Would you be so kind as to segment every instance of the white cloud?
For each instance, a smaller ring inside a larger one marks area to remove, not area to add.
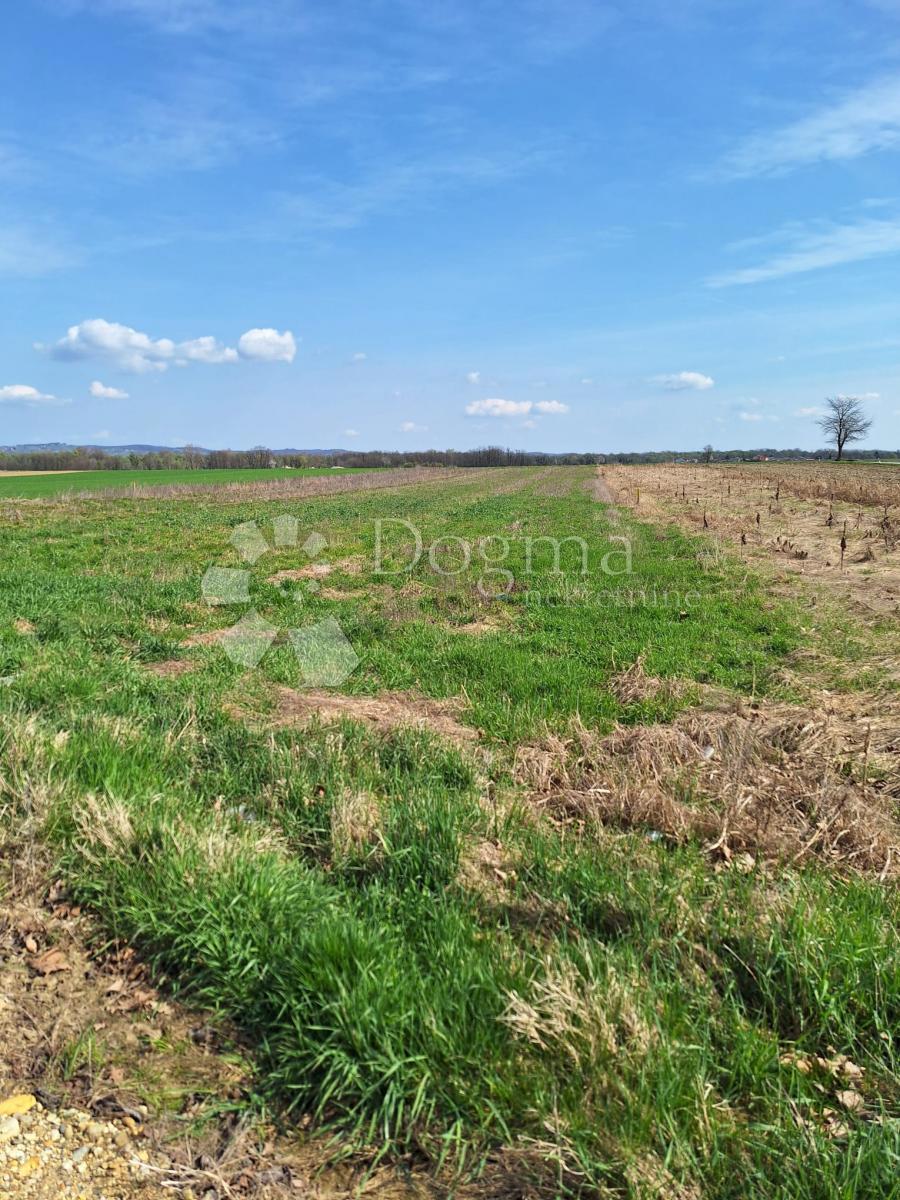
[[[758,422],[765,419],[762,414],[755,412],[749,412],[743,411],[739,413],[740,419],[747,422]]]
[[[50,347],[37,345],[37,349],[48,349],[53,357],[63,360],[97,359],[108,362],[123,370],[136,373],[161,372],[173,365],[235,363],[241,358],[253,360],[292,362],[296,352],[296,343],[291,332],[280,333],[273,329],[251,329],[240,337],[237,349],[225,345],[213,336],[204,336],[179,342],[166,338],[155,339],[131,327],[99,318],[93,318],[69,327],[65,336]]]
[[[823,414],[824,410],[816,406],[800,407],[793,415],[800,417],[815,417]]]
[[[352,362],[358,363],[366,361],[368,356],[365,352],[357,352],[352,355]]]
[[[677,373],[660,375],[655,377],[654,382],[659,383],[668,390],[707,390],[713,387],[715,382],[712,377],[695,371],[682,371]]]
[[[96,380],[90,384],[90,395],[96,398],[115,399],[120,400],[129,398],[129,394],[123,390],[110,386],[105,385],[101,382]]]
[[[476,370],[467,372],[466,379],[469,384],[476,385],[481,381],[481,372]]]
[[[279,332],[271,328],[254,328],[243,334],[238,341],[238,350],[243,358],[256,360],[292,362],[296,354],[296,344],[294,336],[291,331]]]
[[[69,400],[60,398],[48,393],[43,393],[29,385],[16,384],[0,386],[0,404],[23,405],[30,407],[43,406],[56,406],[68,404]]]
[[[473,401],[466,405],[465,411],[468,415],[481,416],[509,417],[520,415],[527,415],[532,409],[533,405],[532,401],[513,401],[501,398],[488,398],[480,400]]]
[[[177,359],[180,365],[189,362],[196,362],[210,364],[233,362],[238,361],[238,354],[236,350],[221,343],[211,336],[206,336],[180,343],[177,347]]]
[[[405,433],[426,432],[428,427],[423,425],[418,424],[412,421],[403,421],[399,427],[399,431]]]
[[[723,161],[720,173],[732,178],[783,173],[789,169],[824,161],[846,161],[873,151],[890,149],[900,145],[900,78],[893,77],[868,84],[778,129],[757,133],[743,140]]]
[[[108,440],[111,436],[111,432],[108,430],[101,430],[95,432],[90,435],[91,439]]]
[[[860,261],[900,251],[900,219],[888,220],[865,219],[854,224],[822,225],[800,229],[790,227],[774,235],[776,240],[783,240],[787,243],[784,249],[757,265],[720,274],[707,279],[707,286],[720,287],[758,283],[819,269]]]
[[[359,431],[349,428],[343,431],[344,436],[351,438],[355,438],[359,436]]]
[[[590,386],[594,384],[594,379],[587,377],[582,379],[581,380],[581,384],[585,386]]]
[[[146,334],[124,325],[96,317],[69,327],[67,334],[49,349],[53,357],[64,360],[96,358],[110,361],[122,369],[140,373],[165,370],[176,357],[175,342],[165,338],[154,340]]]
[[[561,414],[569,411],[568,405],[555,401],[516,401],[500,398],[488,398],[474,401],[466,405],[465,411],[468,415],[475,416],[505,417],[526,416],[533,412],[544,414]]]

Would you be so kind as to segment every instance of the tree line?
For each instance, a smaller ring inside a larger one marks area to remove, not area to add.
[[[485,467],[663,463],[675,460],[692,461],[742,462],[764,457],[770,460],[810,460],[835,458],[835,451],[767,448],[716,451],[710,447],[698,450],[606,453],[541,453],[490,446],[465,451],[449,450],[401,451],[338,451],[330,454],[286,453],[259,447],[248,450],[207,450],[187,445],[177,449],[115,453],[93,447],[0,452],[0,470],[45,471],[72,470],[261,469],[275,466],[368,468],[418,466]],[[841,447],[844,460],[900,459],[900,450],[852,450]]]

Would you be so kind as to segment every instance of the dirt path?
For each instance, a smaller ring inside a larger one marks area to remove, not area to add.
[[[616,504],[617,500],[605,479],[601,468],[597,467],[596,474],[593,483],[593,493],[594,499],[598,502],[608,504]]]

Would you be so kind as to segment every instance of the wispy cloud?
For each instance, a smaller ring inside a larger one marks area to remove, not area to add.
[[[410,433],[423,432],[427,431],[427,426],[419,424],[410,420],[402,422],[399,427],[399,431],[403,433]]]
[[[181,35],[213,32],[274,33],[280,28],[283,34],[291,27],[299,30],[303,27],[300,19],[283,0],[268,0],[263,6],[248,0],[57,0],[57,6],[64,12],[72,14],[87,13],[94,15],[122,16],[138,20],[166,34]]]
[[[74,247],[64,245],[51,233],[21,224],[0,225],[0,275],[26,277],[39,277],[58,270],[78,265],[82,260],[81,253]]]
[[[677,373],[658,375],[653,378],[653,382],[658,383],[667,390],[679,391],[684,390],[707,390],[714,387],[715,381],[711,376],[695,371],[682,371]]]
[[[780,128],[756,133],[743,140],[723,159],[717,173],[732,178],[777,174],[817,162],[849,160],[874,151],[894,148],[900,145],[900,77],[890,77],[863,86]]]
[[[797,274],[900,252],[900,217],[892,220],[866,219],[848,224],[824,224],[803,228],[790,226],[766,239],[767,242],[785,242],[784,248],[756,265],[717,274],[707,279],[707,285],[714,288],[763,282]]]
[[[352,183],[310,178],[301,192],[283,193],[278,202],[279,228],[283,229],[285,219],[295,232],[324,233],[357,228],[375,217],[426,207],[436,198],[477,188],[490,188],[548,167],[556,158],[559,148],[536,143],[513,149],[506,147],[418,156],[391,163],[373,164],[366,173]]]

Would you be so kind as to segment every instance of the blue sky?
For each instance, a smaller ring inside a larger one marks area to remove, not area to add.
[[[900,447],[900,0],[819,3],[719,0],[330,0],[16,0],[0,17],[0,443],[47,440],[251,446],[465,447],[488,442],[544,450],[821,445],[814,415],[828,393],[862,394],[874,422],[869,445]]]

